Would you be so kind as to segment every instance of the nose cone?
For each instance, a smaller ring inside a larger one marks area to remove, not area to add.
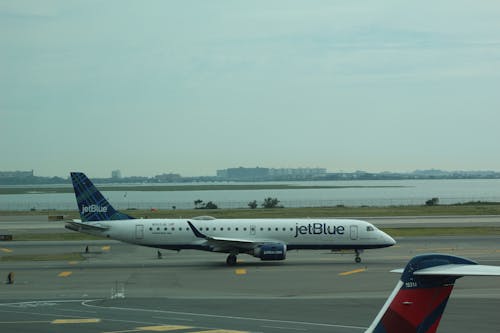
[[[384,245],[388,247],[396,244],[396,241],[389,235],[382,231],[381,231],[383,238]]]

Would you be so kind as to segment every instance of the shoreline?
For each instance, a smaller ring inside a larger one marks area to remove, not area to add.
[[[304,185],[282,184],[239,184],[181,185],[165,185],[97,185],[100,191],[106,191],[108,192],[119,191],[158,192],[187,191],[239,191],[262,190],[293,190],[316,189],[357,189],[390,188],[404,188],[410,186],[400,185]],[[74,193],[73,187],[41,186],[32,185],[34,186],[10,187],[0,187],[0,195],[25,194],[44,194],[67,193]]]
[[[121,209],[136,218],[169,218],[188,217],[208,215],[218,218],[281,218],[334,217],[384,217],[407,216],[447,216],[500,215],[500,202],[471,202],[462,204],[440,205],[418,205],[381,207],[375,206],[351,206],[309,207],[257,208],[253,209],[245,208],[196,209]],[[79,219],[78,210],[55,210],[0,210],[0,216],[62,216],[69,219]]]

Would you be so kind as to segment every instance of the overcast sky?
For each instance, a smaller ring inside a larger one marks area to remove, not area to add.
[[[390,1],[269,1],[88,1],[0,1],[0,170],[34,170],[36,175],[66,177],[70,171],[83,171],[92,177],[110,176],[111,170],[120,169],[124,176],[138,175],[149,176],[171,172],[184,175],[215,175],[216,170],[231,167],[322,167],[332,171],[408,171],[431,168],[454,170],[500,170],[500,2],[476,0]]]

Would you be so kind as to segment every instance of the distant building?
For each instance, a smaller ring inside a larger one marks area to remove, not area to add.
[[[111,178],[114,179],[121,179],[122,177],[121,171],[119,170],[113,170],[111,173]]]
[[[182,176],[179,174],[170,173],[166,174],[165,173],[163,174],[154,176],[155,181],[158,182],[162,183],[167,182],[181,182],[182,180]]]
[[[32,170],[30,171],[0,171],[0,178],[26,178],[33,177],[34,175],[34,171]]]
[[[227,180],[259,180],[264,179],[269,177],[269,168],[263,168],[257,167],[253,168],[239,167],[237,168],[230,168],[222,170],[217,170],[217,177]]]
[[[265,168],[260,167],[250,168],[240,167],[238,168],[232,168],[217,170],[217,178],[224,180],[243,181],[279,180],[309,179],[318,178],[327,174],[327,170],[323,168]]]
[[[270,177],[281,177],[302,178],[322,176],[327,175],[327,170],[324,168],[281,168],[277,169],[270,169]]]

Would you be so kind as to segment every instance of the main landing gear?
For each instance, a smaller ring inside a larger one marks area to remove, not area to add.
[[[232,253],[230,254],[229,254],[226,260],[227,265],[230,266],[235,266],[237,262],[237,255],[233,253]]]
[[[360,255],[362,251],[363,250],[360,250],[356,249],[355,252],[355,262],[357,263],[361,263],[361,259]]]

